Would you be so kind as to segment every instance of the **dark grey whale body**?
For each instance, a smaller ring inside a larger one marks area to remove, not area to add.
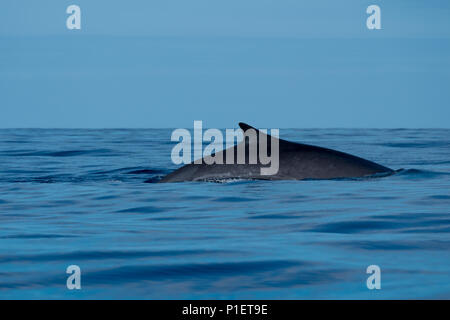
[[[321,179],[356,178],[381,174],[389,174],[394,172],[393,170],[373,162],[349,154],[334,150],[310,145],[291,142],[282,139],[278,139],[279,151],[279,169],[277,173],[273,175],[262,175],[260,169],[266,167],[258,162],[258,164],[248,164],[248,158],[249,142],[245,139],[241,142],[246,144],[246,162],[243,164],[206,164],[204,160],[199,164],[190,163],[178,169],[164,177],[160,182],[207,181],[217,181],[233,179],[288,180]],[[240,128],[245,132],[250,129],[256,130],[258,137],[258,142],[262,138],[267,139],[268,136],[254,128],[244,123],[239,123]],[[236,155],[238,145],[219,152],[215,154],[226,158],[226,154],[230,152]],[[271,149],[269,144],[268,146],[269,154]]]

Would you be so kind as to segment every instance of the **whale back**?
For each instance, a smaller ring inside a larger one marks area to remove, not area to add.
[[[238,123],[245,134],[249,130],[255,130],[257,139],[246,139],[234,146],[216,153],[210,156],[204,157],[201,164],[188,164],[176,170],[163,178],[160,182],[203,181],[215,181],[233,179],[292,180],[317,179],[356,178],[382,173],[391,173],[391,169],[362,158],[342,152],[317,146],[292,142],[270,136],[244,123]],[[261,175],[261,169],[269,165],[262,165],[259,156],[259,139],[267,139],[267,153],[271,156],[272,148],[272,138],[278,142],[279,158],[279,165],[278,172],[273,175]],[[206,164],[205,159],[209,157],[218,156],[226,159],[232,156],[235,163],[213,164]],[[245,147],[245,163],[240,164],[236,163],[238,149],[243,143]],[[258,157],[256,165],[249,163],[249,151],[253,146],[257,151]]]

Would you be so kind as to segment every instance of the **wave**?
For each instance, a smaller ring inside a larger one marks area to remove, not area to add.
[[[124,167],[110,170],[95,170],[82,173],[68,174],[64,173],[58,174],[48,174],[48,170],[22,171],[13,170],[4,172],[13,177],[9,177],[6,175],[0,177],[0,182],[15,183],[76,183],[91,182],[114,181],[131,182],[135,181],[142,182],[143,176],[147,176],[145,181],[153,179],[156,183],[159,180],[170,171],[167,169],[144,167]],[[43,175],[39,175],[40,172]]]
[[[155,168],[141,167],[123,167],[125,168],[121,168],[104,171],[94,171],[90,173],[94,175],[114,174],[116,173],[133,175],[150,174],[164,174],[168,172],[168,170],[166,169]]]
[[[125,167],[108,170],[92,170],[84,173],[68,174],[64,173],[58,174],[48,174],[50,170],[36,170],[30,171],[10,170],[4,172],[14,177],[9,178],[6,176],[0,177],[0,182],[21,183],[29,182],[34,183],[62,183],[66,182],[73,183],[91,182],[112,181],[154,183],[158,183],[164,176],[172,171],[172,169],[164,168],[136,166],[137,167]],[[409,169],[398,169],[393,172],[379,173],[367,176],[354,178],[337,178],[328,180],[341,181],[362,181],[393,176],[424,179],[429,178],[434,178],[442,176],[449,176],[450,172],[435,171],[411,168]],[[252,181],[259,181],[258,179],[232,178],[222,178],[212,179],[205,179],[204,182],[221,183],[236,183]],[[320,179],[305,179],[301,181],[324,181]]]
[[[450,172],[435,171],[418,169],[410,168],[412,169],[402,169],[396,170],[395,174],[399,176],[402,176],[414,178],[432,178],[442,176],[449,176]]]
[[[382,143],[376,144],[379,146],[395,148],[428,148],[445,147],[449,147],[450,143],[446,141],[425,141],[423,142],[398,142]]]
[[[30,157],[34,156],[45,157],[69,157],[85,155],[92,156],[96,156],[100,155],[105,156],[110,156],[118,154],[117,152],[110,149],[89,149],[87,150],[73,150],[51,151],[38,151],[22,150],[3,152],[1,156],[6,156],[23,157],[30,156]]]

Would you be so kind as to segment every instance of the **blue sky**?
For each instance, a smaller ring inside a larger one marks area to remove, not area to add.
[[[449,127],[450,111],[450,1],[434,0],[353,1],[241,0],[213,1],[209,0],[121,1],[45,1],[1,0],[0,12],[0,127],[142,127],[192,127],[194,120],[203,120],[207,127],[235,127],[240,120],[261,127]],[[370,3],[380,5],[382,14],[382,30],[368,30],[365,23],[367,16],[365,10]],[[82,30],[66,30],[66,8],[71,4],[80,5],[82,12]]]

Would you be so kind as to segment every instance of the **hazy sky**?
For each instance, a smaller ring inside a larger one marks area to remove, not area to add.
[[[138,0],[123,1],[1,0],[0,8],[0,127],[192,127],[193,120],[203,120],[207,127],[235,127],[240,120],[261,127],[450,127],[450,0],[392,0],[388,1],[336,0]],[[367,30],[365,9],[371,4],[380,5],[382,30]],[[66,7],[74,3],[81,7],[81,30],[67,30],[66,25]]]

